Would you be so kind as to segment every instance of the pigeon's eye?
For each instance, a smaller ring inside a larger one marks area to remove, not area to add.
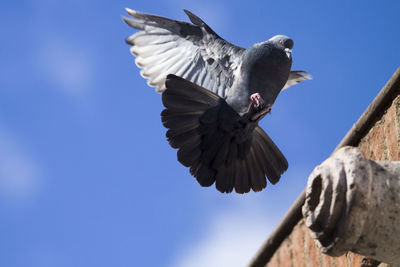
[[[279,44],[282,45],[285,43],[281,40],[280,42],[279,40]]]

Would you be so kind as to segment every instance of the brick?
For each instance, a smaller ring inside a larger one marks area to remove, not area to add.
[[[397,135],[398,147],[400,151],[399,144],[400,146],[400,95],[398,96],[397,96],[393,102],[392,107],[393,105],[394,111],[395,114],[394,115]]]
[[[396,120],[396,112],[395,107],[393,104],[387,111],[384,117],[384,122],[385,140],[388,151],[388,160],[399,160],[399,139],[398,126]]]
[[[282,243],[279,249],[280,255],[279,261],[280,265],[280,267],[293,267],[292,257],[291,242],[291,236],[288,236]]]
[[[308,230],[307,229],[303,229],[305,226],[303,220],[302,220],[297,224],[293,230],[291,234],[292,242],[292,251],[294,266],[297,267],[306,267],[305,249],[304,236],[304,230]]]
[[[345,253],[344,255],[335,258],[336,266],[339,267],[345,267],[349,266],[347,264],[347,258]]]
[[[319,251],[313,239],[310,234],[310,231],[306,228],[304,232],[305,250],[306,258],[306,262],[307,262],[309,267],[320,267]]]
[[[379,121],[368,135],[370,135],[369,139],[370,143],[370,149],[372,153],[371,155],[371,159],[374,160],[381,160],[382,158],[384,148],[383,131],[382,126]]]
[[[333,257],[330,256],[323,253],[321,253],[321,266],[324,267],[331,267],[335,264],[333,264],[334,260],[333,262]]]
[[[363,256],[353,253],[349,253],[349,257],[351,265],[351,267],[359,267],[363,264],[362,263]]]
[[[274,254],[273,256],[267,264],[266,267],[279,267],[279,248]]]

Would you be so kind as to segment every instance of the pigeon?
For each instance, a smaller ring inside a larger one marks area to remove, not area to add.
[[[161,114],[162,123],[167,129],[166,136],[171,147],[177,149],[177,159],[183,165],[190,168],[190,172],[201,186],[208,187],[215,183],[216,189],[224,194],[234,191],[238,193],[258,192],[266,187],[268,179],[271,184],[276,184],[288,167],[287,160],[265,131],[258,126],[259,121],[270,112],[276,98],[281,91],[297,83],[311,79],[311,75],[303,71],[291,71],[293,40],[284,35],[277,35],[264,42],[257,43],[245,49],[227,42],[216,33],[201,19],[189,11],[184,10],[192,23],[179,21],[126,9],[130,17],[123,17],[124,21],[130,26],[139,30],[125,40],[131,46],[130,51],[136,57],[135,63],[141,69],[140,73],[147,81],[148,85],[162,94],[162,102],[165,107]]]

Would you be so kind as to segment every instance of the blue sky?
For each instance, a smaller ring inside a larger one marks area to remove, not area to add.
[[[196,1],[192,0],[134,1],[31,0],[27,1],[3,1],[0,5],[0,187],[0,266],[61,266],[243,266],[255,253],[305,186],[308,174],[328,156],[373,99],[400,64],[398,11],[400,6],[398,1],[338,1],[245,1]],[[300,84],[283,92],[276,101],[271,115],[263,119],[261,125],[280,148],[289,161],[289,168],[278,184],[261,192],[242,195],[219,193],[214,187],[202,188],[176,160],[176,151],[169,147],[159,115],[162,109],[160,97],[141,77],[124,39],[134,32],[120,20],[125,7],[186,21],[183,9],[188,9],[202,18],[223,38],[244,48],[277,34],[286,34],[294,39],[293,68],[306,70],[314,76],[314,80]]]

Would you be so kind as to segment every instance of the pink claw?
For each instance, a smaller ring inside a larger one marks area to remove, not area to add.
[[[262,98],[259,93],[255,93],[250,96],[250,99],[252,103],[253,103],[255,107],[257,107],[264,104],[264,100]]]
[[[251,119],[254,121],[258,119],[266,114],[270,113],[271,110],[273,106],[273,104],[271,104],[265,105],[265,103],[259,93],[255,93],[250,96],[250,100],[249,109],[249,111],[252,104],[258,111],[254,114],[253,115]]]

